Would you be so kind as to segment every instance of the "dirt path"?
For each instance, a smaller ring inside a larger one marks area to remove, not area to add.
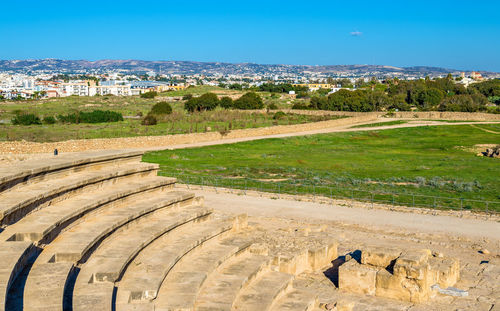
[[[480,127],[476,126],[472,124],[470,126],[477,129],[490,133],[496,134],[500,134],[500,132],[498,132],[490,130],[484,129]]]
[[[246,213],[250,216],[259,217],[272,217],[310,222],[325,221],[334,221],[365,226],[372,226],[386,229],[390,228],[422,233],[429,233],[442,234],[500,241],[500,223],[493,221],[460,218],[451,216],[418,214],[376,209],[351,207],[336,205],[335,206],[310,202],[302,202],[291,200],[270,198],[223,193],[217,193],[205,190],[193,190],[197,195],[205,196],[205,205],[226,213],[236,214],[241,213]]]
[[[421,121],[409,120],[410,123],[391,125],[371,127],[353,128],[353,125],[350,125],[311,131],[299,132],[271,135],[240,138],[232,139],[225,139],[214,141],[184,144],[156,147],[142,148],[142,150],[149,151],[169,149],[171,150],[176,149],[192,148],[199,147],[234,143],[273,138],[280,138],[311,135],[331,133],[348,132],[365,131],[382,130],[400,128],[404,128],[428,126],[464,125],[483,124],[500,124],[500,122],[492,121],[470,122],[465,121],[463,122],[452,122],[454,123],[437,121]],[[374,123],[387,122],[399,120],[404,120],[406,119],[385,118],[372,121],[355,124],[354,126]]]

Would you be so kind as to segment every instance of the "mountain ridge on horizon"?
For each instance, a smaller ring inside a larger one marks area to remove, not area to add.
[[[88,60],[68,60],[53,58],[43,59],[0,60],[0,71],[28,72],[35,71],[63,71],[67,72],[87,70],[120,70],[132,72],[138,72],[153,71],[165,74],[240,74],[261,73],[273,71],[287,73],[313,72],[333,75],[343,73],[358,75],[384,75],[399,74],[429,76],[445,75],[449,73],[456,74],[463,72],[471,72],[471,70],[461,70],[430,66],[412,66],[404,67],[385,65],[352,64],[348,65],[307,65],[273,64],[262,64],[245,62],[241,63],[219,62],[213,62],[161,60],[156,61],[132,59],[104,59],[92,61]],[[498,72],[476,70],[484,75],[489,76],[500,76]]]

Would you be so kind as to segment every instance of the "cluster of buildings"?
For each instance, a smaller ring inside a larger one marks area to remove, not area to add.
[[[12,99],[48,98],[74,96],[103,96],[107,95],[124,96],[132,96],[151,91],[162,92],[173,90],[181,90],[191,85],[229,86],[233,84],[241,84],[247,87],[259,86],[265,83],[289,83],[306,87],[311,91],[316,91],[320,89],[328,89],[332,92],[340,90],[340,85],[329,83],[331,78],[321,77],[316,73],[312,73],[308,76],[295,74],[289,72],[271,75],[225,74],[220,73],[212,74],[195,73],[188,75],[173,74],[161,75],[154,72],[148,72],[142,75],[124,74],[120,72],[98,73],[88,73],[82,72],[72,76],[64,75],[65,79],[55,79],[57,73],[44,71],[32,74],[8,72],[0,73],[0,98]],[[473,71],[470,75],[460,74],[458,83],[467,85],[483,80],[481,74]],[[372,77],[357,76],[359,77],[348,77],[353,83],[362,79],[369,81]],[[408,80],[415,79],[408,76]],[[82,76],[87,77],[82,80]]]
[[[48,98],[74,96],[103,96],[107,95],[122,96],[127,96],[138,95],[150,91],[163,92],[171,90],[180,90],[185,88],[189,85],[182,83],[173,83],[153,81],[120,81],[112,80],[108,81],[88,80],[76,80],[65,82],[64,81],[44,80],[36,79],[32,77],[15,75],[13,76],[0,74],[0,98],[9,99]]]

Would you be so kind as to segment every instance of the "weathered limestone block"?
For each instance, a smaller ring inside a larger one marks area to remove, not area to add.
[[[364,248],[361,253],[361,263],[379,267],[387,267],[396,259],[401,255],[401,251],[396,249],[390,248]]]
[[[397,276],[420,280],[426,280],[430,275],[429,271],[430,269],[428,262],[429,257],[431,257],[431,251],[426,249],[420,250],[415,250],[404,252],[396,261],[393,268],[393,274]],[[430,282],[433,280],[427,280]]]
[[[339,289],[343,291],[355,293],[371,295],[375,295],[376,291],[376,280],[379,269],[369,265],[364,265],[360,264],[355,260],[350,260],[339,267]]]
[[[330,241],[327,246],[325,246],[312,250],[308,250],[308,260],[309,268],[312,272],[332,264],[330,263],[338,257],[338,241]]]
[[[300,253],[293,256],[288,256],[282,255],[276,256],[273,260],[273,266],[279,267],[277,271],[290,274],[297,275],[307,270],[309,266],[308,265],[308,252],[309,251],[305,250]]]
[[[247,214],[240,214],[235,217],[233,225],[233,231],[235,231],[237,232],[247,227],[248,225],[248,218]]]
[[[377,272],[376,283],[376,296],[418,303],[424,302],[428,300],[430,293],[430,287],[421,280],[411,279],[398,275],[394,275],[384,269]]]
[[[430,268],[432,275],[432,283],[434,284],[438,283],[441,288],[446,288],[452,286],[459,280],[460,276],[460,269],[459,260],[452,258],[443,258],[433,257],[429,259]]]

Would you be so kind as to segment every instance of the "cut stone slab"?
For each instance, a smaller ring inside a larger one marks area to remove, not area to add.
[[[459,280],[460,276],[460,265],[458,260],[451,258],[446,258],[430,257],[429,262],[433,280],[432,283],[437,283],[441,288],[445,288],[453,286]]]
[[[207,242],[201,247],[195,249],[180,260],[167,275],[160,288],[156,299],[154,300],[155,310],[193,310],[196,298],[204,282],[210,274],[214,272],[225,262],[240,255],[246,251],[251,244],[251,239],[237,235],[220,240],[212,240]]]
[[[428,300],[430,293],[430,285],[423,281],[422,280],[410,279],[400,275],[394,275],[383,269],[377,272],[376,287],[376,296],[394,299],[416,303],[421,303]]]
[[[217,272],[212,274],[205,282],[197,298],[195,305],[195,309],[200,311],[211,310],[232,310],[234,302],[240,290],[247,286],[250,282],[268,270],[272,259],[267,256],[249,253],[229,262]]]
[[[276,301],[270,310],[273,311],[300,311],[298,310],[305,311],[312,310],[318,306],[318,295],[311,291],[293,289],[285,295],[280,299]]]
[[[394,260],[395,260],[401,255],[401,251],[397,249],[391,248],[364,248],[361,253],[361,263],[366,265],[370,265],[378,267],[383,267],[385,268],[392,264]]]
[[[79,285],[79,291],[78,295],[73,295],[73,310],[76,311],[108,311],[113,310],[113,293],[115,288],[114,283],[106,282],[101,283],[94,283],[90,284],[86,283]]]
[[[64,288],[68,277],[73,268],[73,264],[69,263],[44,263],[31,270],[29,274],[24,293],[24,310],[29,311],[52,311],[63,310]]]
[[[266,310],[270,309],[274,302],[291,290],[293,280],[294,276],[290,274],[274,271],[270,271],[254,281],[251,284],[241,291],[234,303],[234,308],[238,310],[250,311],[259,310]]]
[[[4,231],[0,233],[0,240],[29,241],[37,242],[45,239],[51,241],[60,230],[88,212],[102,207],[103,205],[111,203],[116,204],[126,200],[132,199],[143,192],[157,190],[166,190],[172,187],[175,179],[164,178],[160,177],[147,177],[132,181],[118,182],[110,186],[98,189],[90,193],[84,192],[31,213],[14,224],[7,227]]]
[[[375,295],[376,291],[376,282],[377,274],[380,269],[369,265],[360,264],[355,260],[350,260],[339,267],[339,289],[346,292],[359,293],[357,294]]]

